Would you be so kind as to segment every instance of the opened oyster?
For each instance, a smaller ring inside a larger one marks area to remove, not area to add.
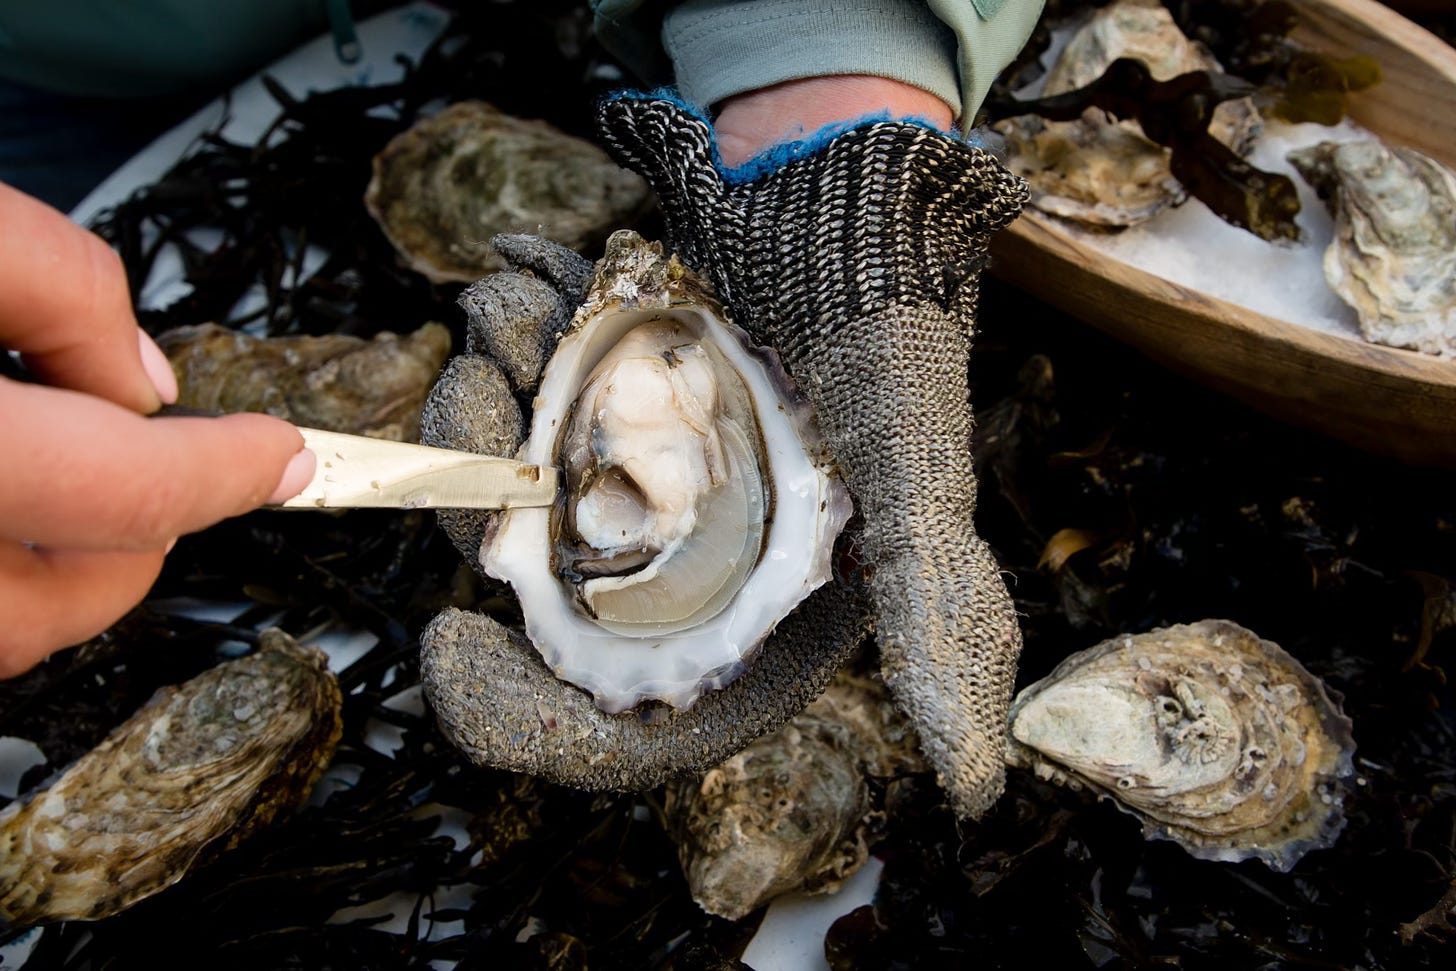
[[[1029,181],[1032,205],[1044,212],[1098,226],[1121,227],[1137,224],[1186,199],[1186,191],[1170,172],[1168,150],[1147,138],[1136,120],[1116,121],[1091,108],[1077,121],[1055,122],[1028,115],[1000,122],[994,127],[1007,137],[1011,170]],[[1216,60],[1201,46],[1184,36],[1160,0],[1119,0],[1094,12],[1070,39],[1044,81],[1043,97],[1072,91],[1093,82],[1119,57],[1145,62],[1154,80],[1166,80],[1191,71],[1221,69]],[[1240,155],[1247,152],[1260,128],[1258,112],[1247,98],[1217,105],[1209,132]]]
[[[614,228],[640,216],[651,204],[645,181],[613,163],[599,147],[541,122],[512,117],[481,101],[456,103],[393,139],[374,160],[374,174],[365,196],[366,206],[406,264],[435,282],[471,282],[503,266],[487,245],[495,233],[535,232],[574,249],[597,244]]]
[[[1067,658],[1050,675],[1021,692],[1011,706],[1008,763],[1033,768],[1042,777],[1089,786],[1143,820],[1146,836],[1173,839],[1198,858],[1230,861],[1259,858],[1277,870],[1287,870],[1308,850],[1331,845],[1343,826],[1342,781],[1353,773],[1351,725],[1320,681],[1276,645],[1229,621],[1211,620],[1115,638]]]
[[[851,510],[847,492],[833,475],[808,410],[770,352],[751,346],[700,282],[676,260],[629,231],[613,235],[588,293],[541,379],[522,460],[563,469],[566,494],[554,509],[511,509],[493,520],[480,555],[487,573],[511,583],[521,603],[528,636],[557,676],[590,691],[603,711],[620,712],[651,699],[686,708],[705,690],[722,687],[738,675],[776,624],[830,575],[830,551]]]
[[[1366,340],[1448,357],[1456,356],[1456,174],[1428,156],[1407,147],[1387,147],[1374,138],[1344,143],[1325,142],[1290,153],[1288,160],[1328,203],[1335,218],[1335,235],[1323,258],[1324,273],[1331,288],[1356,311]]]
[[[157,337],[179,381],[179,406],[224,412],[265,412],[300,425],[399,441],[417,441],[423,403],[451,347],[449,331],[440,323],[428,323],[411,334],[379,333],[369,340],[348,335],[257,337],[214,324],[175,328]]]
[[[165,688],[50,786],[23,805],[17,802],[0,815],[0,925],[102,919],[179,881],[200,858],[231,847],[302,800],[330,760],[341,733],[341,693],[321,651],[300,646],[279,630],[264,631],[256,654],[218,666],[181,685]]]

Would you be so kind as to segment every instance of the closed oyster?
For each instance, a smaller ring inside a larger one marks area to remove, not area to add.
[[[868,860],[868,839],[883,820],[883,783],[900,774],[926,771],[915,734],[880,681],[842,672],[823,694],[780,730],[763,737],[701,777],[669,785],[664,809],[679,846],[679,857],[695,901],[708,913],[737,920],[786,892],[826,893],[835,891]]]
[[[497,233],[533,232],[577,250],[601,242],[611,230],[641,215],[651,204],[645,181],[613,163],[603,151],[544,122],[514,118],[482,101],[457,102],[393,139],[374,160],[374,174],[366,192],[365,205],[407,265],[435,282],[471,282],[504,266],[487,245]]]
[[[369,340],[347,335],[258,338],[214,324],[177,328],[157,336],[179,380],[179,405],[211,411],[234,412],[264,412],[304,426],[399,441],[417,441],[423,404],[450,350],[450,334],[442,324],[429,323],[409,335],[382,333]]]
[[[565,495],[554,509],[513,509],[492,520],[480,557],[487,573],[511,583],[521,603],[529,638],[557,676],[590,691],[603,711],[620,712],[651,699],[686,708],[705,690],[722,687],[738,675],[776,624],[830,575],[830,551],[851,509],[846,489],[834,476],[809,412],[771,352],[750,345],[697,277],[631,232],[614,234],[588,293],[541,379],[522,460],[555,465],[564,471]]]
[[[341,731],[339,687],[320,650],[301,647],[279,630],[264,631],[256,654],[218,666],[181,685],[163,689],[48,788],[0,813],[0,925],[103,919],[179,881],[199,859],[231,847],[301,801],[331,759]]]
[[[1135,120],[1116,121],[1091,108],[1077,121],[1053,122],[1029,115],[1003,121],[994,127],[1008,138],[1008,168],[1029,181],[1032,205],[1045,212],[1096,226],[1123,227],[1143,222],[1168,207],[1185,201],[1187,192],[1170,172],[1168,150],[1147,138]],[[1221,69],[1216,60],[1201,46],[1184,36],[1160,0],[1120,0],[1094,12],[1070,39],[1044,81],[1044,97],[1078,89],[1097,79],[1117,58],[1132,58],[1144,62],[1155,80],[1163,81],[1191,71]],[[1209,132],[1240,155],[1247,152],[1260,128],[1259,115],[1249,98],[1218,105]]]
[[[1335,235],[1324,256],[1324,273],[1331,288],[1356,311],[1364,337],[1371,341],[1448,357],[1456,356],[1456,174],[1430,157],[1407,147],[1386,146],[1374,138],[1342,143],[1325,142],[1290,153],[1288,160],[1328,203],[1335,218]]]
[[[1342,781],[1353,773],[1351,724],[1321,682],[1278,646],[1229,621],[1211,620],[1114,638],[1064,660],[1049,676],[1023,690],[1011,704],[1008,764],[1032,767],[1042,777],[1088,786],[1143,820],[1145,836],[1175,840],[1197,858],[1230,861],[1258,858],[1277,870],[1287,870],[1308,850],[1331,845],[1343,826]]]

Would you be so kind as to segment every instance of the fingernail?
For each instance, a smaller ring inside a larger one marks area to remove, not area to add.
[[[277,504],[296,495],[306,487],[313,477],[316,461],[314,454],[306,448],[293,455],[286,467],[278,484],[266,502],[270,504]]]
[[[177,401],[179,390],[176,377],[165,354],[146,332],[138,329],[140,353],[143,368],[154,387],[163,404],[173,404]]]

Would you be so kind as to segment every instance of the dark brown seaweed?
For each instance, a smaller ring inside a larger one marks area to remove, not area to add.
[[[1207,132],[1215,109],[1219,103],[1252,95],[1256,89],[1251,83],[1230,75],[1209,71],[1190,72],[1165,81],[1156,81],[1141,61],[1120,57],[1096,81],[1073,91],[1029,101],[1003,100],[987,106],[993,121],[1028,113],[1054,121],[1076,120],[1089,108],[1098,108],[1121,120],[1137,120],[1147,138],[1170,149],[1170,171],[1188,191],[1225,220],[1268,240],[1300,238],[1294,219],[1300,208],[1294,182],[1281,174],[1265,172],[1249,164]]]
[[[1214,109],[1222,101],[1253,96],[1262,113],[1288,121],[1335,125],[1345,117],[1347,95],[1379,82],[1380,66],[1367,57],[1336,59],[1300,47],[1286,37],[1297,24],[1297,11],[1280,0],[1164,0],[1184,34],[1208,47],[1226,72],[1195,72],[1161,82],[1153,80],[1139,61],[1114,62],[1099,79],[1080,89],[1031,101],[1019,101],[1009,92],[1038,76],[1037,59],[1050,41],[1045,24],[1087,5],[1064,0],[1052,0],[1035,37],[993,88],[984,109],[987,122],[1033,113],[1049,120],[1074,120],[1088,108],[1098,108],[1121,120],[1136,119],[1149,139],[1169,148],[1171,173],[1192,194],[1223,219],[1268,240],[1294,240],[1300,237],[1294,219],[1300,208],[1294,184],[1285,176],[1256,169],[1207,133]]]

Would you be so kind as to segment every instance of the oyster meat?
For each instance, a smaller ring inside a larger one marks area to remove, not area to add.
[[[1147,138],[1136,120],[1116,121],[1091,108],[1077,121],[1055,122],[1028,115],[1005,120],[993,126],[1008,139],[1008,168],[1029,181],[1032,205],[1046,213],[1101,227],[1124,227],[1143,222],[1164,209],[1183,202],[1188,194],[1170,172],[1168,150]],[[1119,0],[1093,12],[1071,37],[1045,79],[1042,95],[1049,96],[1081,88],[1097,79],[1119,57],[1143,61],[1156,81],[1166,80],[1191,71],[1221,69],[1208,50],[1184,36],[1160,0]],[[1261,127],[1257,110],[1248,98],[1217,105],[1209,133],[1239,154],[1247,153]]]
[[[498,233],[535,232],[575,250],[600,243],[614,227],[629,223],[650,208],[651,194],[642,178],[616,165],[600,148],[543,122],[510,117],[484,101],[457,102],[393,139],[374,160],[374,173],[365,195],[365,205],[405,263],[434,282],[470,282],[504,267],[487,244]]]
[[[1008,764],[1032,768],[1042,777],[1092,788],[1143,820],[1145,836],[1173,839],[1198,858],[1230,861],[1258,858],[1277,870],[1287,870],[1308,850],[1331,845],[1343,826],[1343,784],[1353,774],[1351,724],[1321,682],[1278,646],[1227,620],[1210,620],[1115,638],[1065,659],[1050,675],[1023,690],[1011,704]]]
[[[480,555],[486,572],[511,583],[520,601],[528,636],[557,676],[590,691],[603,711],[619,712],[653,699],[681,708],[737,676],[778,622],[830,575],[830,552],[851,508],[847,491],[834,475],[808,410],[771,352],[750,345],[701,282],[676,260],[629,231],[613,235],[586,297],[541,378],[528,439],[519,453],[524,462],[553,464],[564,471],[565,495],[554,509],[513,509],[493,518]]]
[[[1383,144],[1374,138],[1341,143],[1325,142],[1292,152],[1287,159],[1327,202],[1335,218],[1335,234],[1322,259],[1326,280],[1339,297],[1355,309],[1366,340],[1447,357],[1456,356],[1456,173],[1416,150]]]
[[[220,665],[179,686],[165,688],[46,789],[0,814],[0,926],[105,918],[179,881],[198,860],[229,848],[303,800],[332,757],[341,733],[341,693],[321,651],[300,646],[275,628],[262,633],[257,653]]]
[[[179,382],[179,405],[211,411],[268,413],[300,425],[397,441],[417,441],[423,404],[450,350],[450,332],[440,323],[429,323],[409,335],[382,333],[369,340],[347,335],[258,338],[214,324],[177,328],[158,335],[157,342],[167,355]]]

